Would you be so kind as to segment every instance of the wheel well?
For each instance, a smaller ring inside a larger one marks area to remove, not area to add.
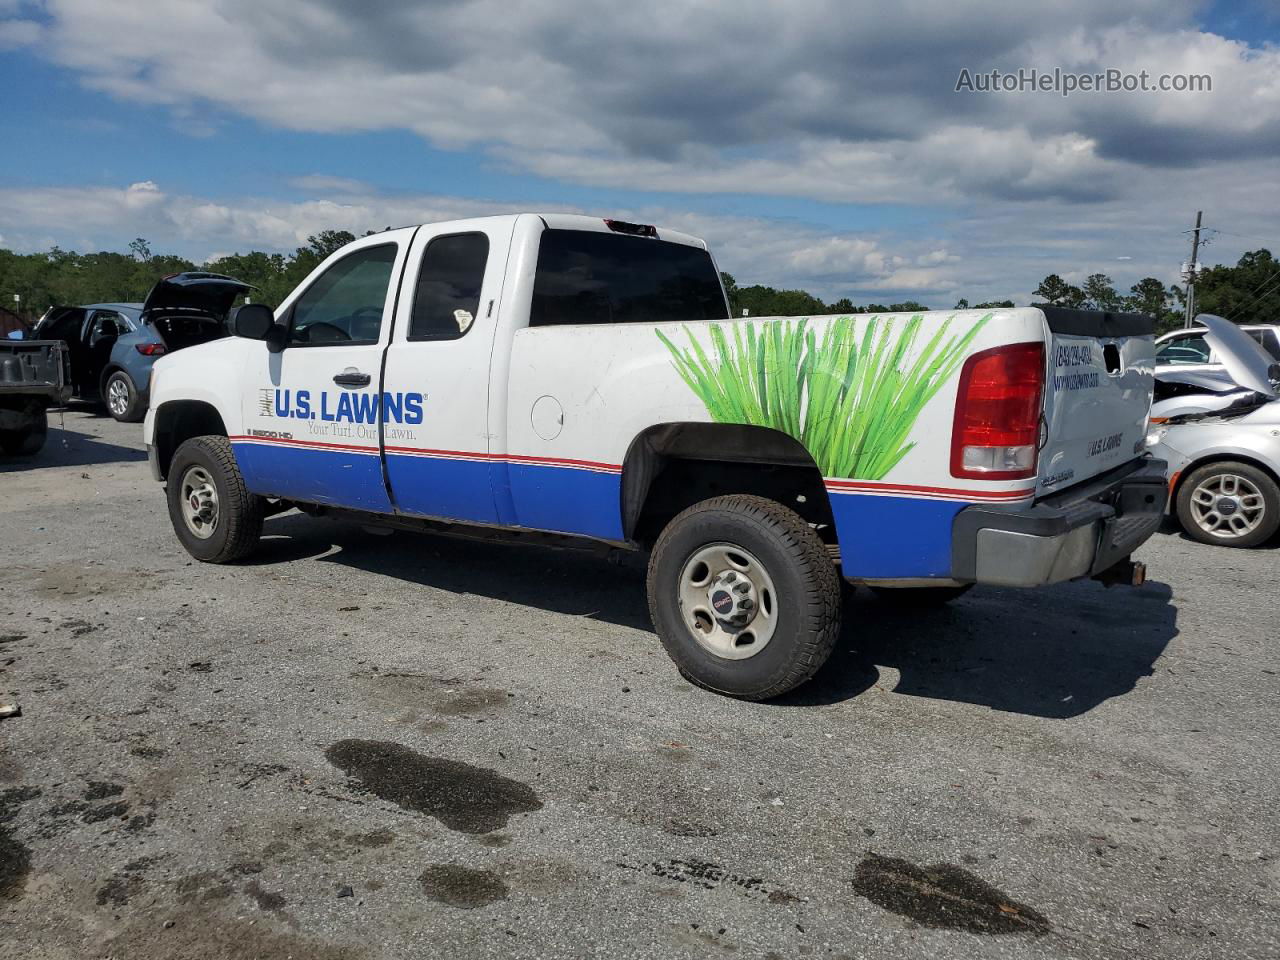
[[[176,450],[184,442],[193,437],[207,435],[227,436],[226,428],[217,409],[210,404],[202,401],[186,400],[166,402],[158,408],[155,415],[154,436],[161,475],[167,477],[169,465]]]
[[[1260,470],[1280,486],[1280,477],[1274,468],[1262,461],[1248,454],[1218,453],[1194,462],[1183,468],[1176,476],[1170,491],[1170,510],[1176,509],[1178,495],[1187,477],[1194,471],[1202,467],[1217,463],[1230,462],[1237,462],[1246,464]]]
[[[793,510],[815,527],[825,543],[836,544],[834,520],[822,475],[806,449],[795,438],[770,428],[733,424],[679,423],[654,426],[641,433],[632,443],[622,469],[622,489],[624,536],[650,547],[670,520],[686,508],[705,499],[725,494],[751,494],[767,497]]]
[[[99,391],[105,396],[105,390],[106,384],[111,375],[118,371],[122,371],[124,368],[117,364],[111,363],[105,366],[99,378]]]

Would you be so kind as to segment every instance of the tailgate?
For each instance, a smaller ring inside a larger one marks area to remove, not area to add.
[[[1041,496],[1072,486],[1135,458],[1143,451],[1154,384],[1154,321],[1148,316],[1062,309],[1042,307],[1048,329],[1049,367],[1045,393],[1046,440],[1040,452],[1037,494]]]
[[[45,341],[0,341],[0,394],[42,395],[57,403],[65,402],[69,397],[69,368],[65,344],[61,340]]]

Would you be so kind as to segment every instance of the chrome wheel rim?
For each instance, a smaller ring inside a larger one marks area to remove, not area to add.
[[[129,391],[127,386],[121,378],[114,378],[107,385],[107,402],[109,410],[118,417],[124,415],[128,407],[129,401]]]
[[[1265,516],[1265,501],[1261,490],[1246,477],[1231,473],[1221,473],[1207,478],[1195,487],[1190,496],[1192,519],[1202,531],[1218,539],[1236,539],[1250,534],[1260,526]]]
[[[217,492],[211,476],[205,468],[194,464],[185,471],[180,482],[181,503],[184,522],[191,533],[201,539],[208,539],[216,530],[219,514]]]
[[[776,630],[779,612],[776,589],[767,569],[754,555],[736,544],[721,542],[705,546],[694,552],[684,563],[679,578],[679,600],[682,619],[693,638],[704,650],[721,659],[742,660],[757,655],[767,646]]]

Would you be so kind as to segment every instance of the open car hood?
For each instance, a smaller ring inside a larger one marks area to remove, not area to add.
[[[1196,322],[1206,328],[1205,338],[1220,356],[1224,367],[1232,379],[1241,386],[1273,399],[1280,395],[1274,380],[1280,379],[1280,366],[1262,346],[1236,325],[1217,315],[1201,314],[1196,317]]]
[[[227,317],[237,297],[252,289],[251,285],[222,275],[200,272],[186,272],[163,278],[152,288],[144,303],[141,316],[142,321],[151,325],[170,351],[227,336]]]

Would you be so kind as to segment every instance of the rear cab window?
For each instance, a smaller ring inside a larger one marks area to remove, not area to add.
[[[635,323],[687,322],[728,319],[728,309],[714,262],[706,249],[660,239],[581,230],[547,229],[541,235],[530,314],[530,326]]]

